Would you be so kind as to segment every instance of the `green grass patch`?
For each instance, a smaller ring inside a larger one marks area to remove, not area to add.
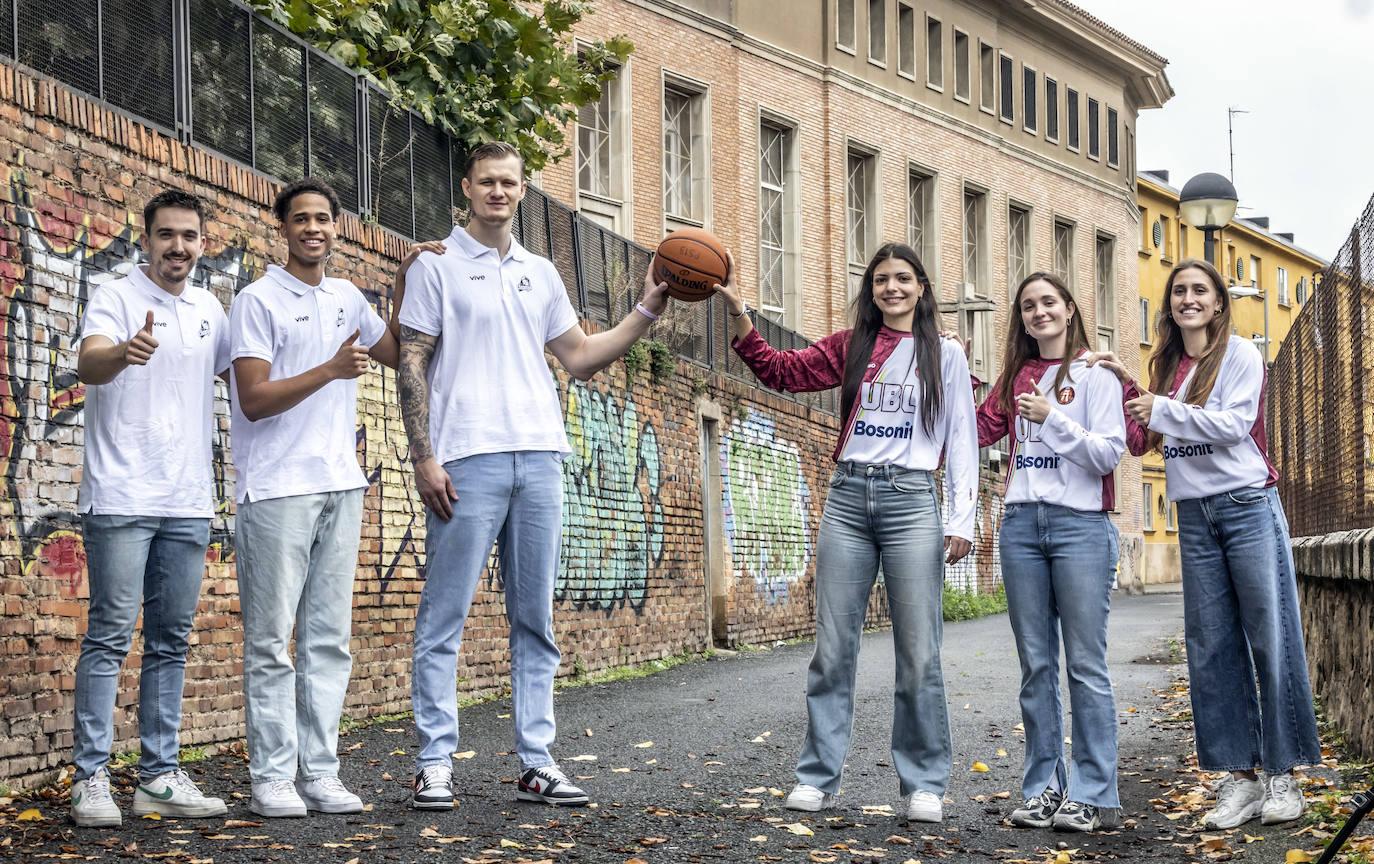
[[[983,593],[959,589],[945,586],[943,590],[943,616],[945,621],[965,621],[1002,613],[1008,611],[1005,589],[1000,585],[995,593]]]
[[[611,683],[648,677],[690,663],[708,659],[714,655],[714,651],[708,649],[703,653],[684,651],[678,654],[642,663],[624,665],[587,673],[585,663],[578,658],[574,660],[575,676],[555,681],[556,690],[595,684]]]
[[[206,748],[197,746],[188,746],[180,749],[178,756],[178,760],[180,764],[193,764],[206,761],[211,758],[211,754]]]

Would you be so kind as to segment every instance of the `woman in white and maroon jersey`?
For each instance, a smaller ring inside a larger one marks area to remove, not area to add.
[[[1022,803],[1008,818],[1016,826],[1088,831],[1115,824],[1118,811],[1116,713],[1106,654],[1110,597],[1118,551],[1118,532],[1106,513],[1113,507],[1113,473],[1126,447],[1121,384],[1108,369],[1087,367],[1082,358],[1088,346],[1083,320],[1066,285],[1055,274],[1033,273],[1019,285],[1014,298],[1000,377],[978,411],[979,444],[986,447],[1010,435],[1011,445],[999,546],[1003,577],[1022,675],[1020,702],[1025,732]],[[1066,768],[1059,687],[1059,654],[1062,637],[1072,713],[1072,775]]]
[[[977,479],[976,426],[966,358],[957,343],[938,336],[935,294],[915,251],[899,243],[880,248],[866,270],[855,300],[855,327],[824,338],[804,350],[774,350],[754,329],[732,278],[717,288],[733,320],[734,349],[767,387],[794,392],[840,387],[843,423],[820,529],[815,582],[816,644],[807,679],[808,730],[796,771],[797,783],[784,803],[791,810],[818,811],[833,806],[850,742],[857,655],[867,604],[881,563],[891,618],[896,659],[892,756],[908,820],[939,822],[952,764],[952,748],[941,664],[943,562],[960,561],[971,549]],[[933,476],[943,457],[950,519],[943,524]]]
[[[1318,763],[1321,757],[1307,668],[1287,521],[1276,490],[1277,473],[1268,460],[1263,415],[1266,361],[1251,342],[1232,334],[1229,298],[1221,274],[1208,262],[1191,258],[1176,265],[1166,284],[1168,307],[1157,326],[1157,349],[1152,358],[1150,392],[1140,393],[1113,354],[1097,357],[1127,381],[1128,444],[1135,455],[1157,449],[1164,458],[1169,497],[1177,502],[1188,664],[1199,768],[1230,773],[1203,823],[1212,828],[1229,830],[1260,815],[1267,825],[1294,820],[1303,813],[1303,796],[1291,774],[1293,767]],[[1255,772],[1262,766],[1266,782],[1262,783]]]

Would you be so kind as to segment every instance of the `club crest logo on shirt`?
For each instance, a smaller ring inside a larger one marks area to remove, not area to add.
[[[520,293],[528,292],[532,288],[529,278],[526,276],[522,276],[518,284],[517,289]]]
[[[199,337],[202,339],[206,338],[210,332],[210,326],[208,320],[204,319],[200,322],[199,329]]]
[[[1075,396],[1075,392],[1074,388],[1066,386],[1058,390],[1056,394],[1057,402],[1062,405],[1067,405],[1073,402]]]
[[[336,320],[336,327],[344,326],[345,320],[344,310],[340,307],[338,310]]]

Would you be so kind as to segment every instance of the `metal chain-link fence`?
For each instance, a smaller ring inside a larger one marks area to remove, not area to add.
[[[1269,373],[1266,422],[1270,455],[1280,473],[1279,489],[1295,538],[1374,526],[1374,473],[1369,470],[1374,461],[1374,396],[1371,392],[1374,356],[1371,305],[1374,301],[1374,197],[1340,250],[1315,281],[1313,294],[1292,326]]]

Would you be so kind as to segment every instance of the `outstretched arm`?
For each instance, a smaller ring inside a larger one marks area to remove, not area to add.
[[[668,300],[666,283],[653,283],[654,265],[651,261],[644,278],[644,287],[641,299],[637,307],[612,329],[588,336],[577,323],[548,342],[549,349],[568,373],[578,380],[585,381],[625,354],[636,341],[647,333],[653,322],[666,309]],[[646,309],[648,314],[641,312],[638,307]]]
[[[410,456],[415,469],[417,491],[425,505],[445,522],[452,516],[452,502],[457,500],[458,495],[447,472],[435,457],[429,432],[429,388],[426,373],[437,347],[438,337],[401,324],[398,378],[403,420],[410,446]]]

